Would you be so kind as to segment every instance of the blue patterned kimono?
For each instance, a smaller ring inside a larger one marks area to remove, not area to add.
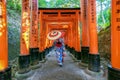
[[[62,46],[60,47],[55,46],[56,56],[59,66],[60,65],[64,64],[62,63],[63,59],[63,57],[64,46],[63,42],[61,42]]]

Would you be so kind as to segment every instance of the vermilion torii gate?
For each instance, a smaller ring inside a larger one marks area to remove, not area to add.
[[[47,36],[48,32],[49,32],[54,29],[55,30],[61,30],[65,31],[65,35],[64,40],[65,40],[65,44],[71,47],[74,47],[77,52],[78,52],[80,53],[76,53],[76,57],[78,58],[78,54],[80,56],[81,49],[80,48],[80,40],[79,27],[80,29],[78,22],[79,24],[79,20],[80,10],[79,8],[68,9],[70,8],[46,8],[48,9],[44,8],[39,8],[40,26],[40,45],[39,45],[40,47],[39,48],[42,53],[48,46],[49,48],[51,44],[51,46],[53,45],[53,41],[52,40],[50,44],[49,42],[51,41],[47,39]],[[71,41],[75,41],[74,43]]]
[[[30,69],[29,70],[30,61],[35,65],[34,63],[36,63],[37,59],[35,55],[34,55],[35,54],[37,55],[38,51],[38,36],[37,38],[38,32],[38,28],[37,23],[38,25],[38,20],[36,19],[38,15],[37,12],[37,0],[30,1],[28,0],[22,0],[22,12],[21,39],[21,47],[19,59],[20,71],[18,72],[23,73],[29,71]],[[43,32],[46,35],[49,31],[54,29],[61,30],[65,31],[66,34],[65,39],[66,44],[71,47],[74,47],[76,51],[80,51],[80,45],[76,45],[80,43],[81,42],[78,42],[80,38],[79,37],[79,33],[78,22],[79,18],[76,17],[80,17],[79,12],[69,9],[71,11],[63,11],[63,12],[58,10],[57,13],[57,17],[54,16],[56,16],[56,10],[54,11],[50,10],[46,12],[45,10],[46,17],[44,16],[40,16],[40,15],[44,14],[44,12],[39,12],[40,14],[39,17],[42,26],[40,28],[40,38],[41,38],[45,40],[43,41],[40,39],[40,41],[44,43],[42,45],[40,42],[40,46],[39,50],[41,51],[46,49],[45,48],[49,47],[53,44],[43,36]],[[87,40],[87,45],[85,41],[85,44],[83,38],[82,45],[84,47],[89,47],[89,53],[88,60],[89,58],[88,65],[88,69],[94,72],[99,72],[100,70],[100,60],[98,52],[97,34],[96,21],[96,11],[95,6],[96,8],[95,1],[96,0],[87,0],[86,2],[82,2],[83,4],[87,4],[87,8],[82,7],[84,6],[80,7],[84,9],[81,9],[82,18],[83,30],[83,35],[85,35],[84,32],[87,32],[87,28],[88,26],[89,34],[89,36],[84,39]],[[112,24],[111,28],[112,26],[111,32],[112,30],[111,39],[111,66],[108,67],[108,80],[119,80],[120,78],[120,46],[119,41],[120,41],[119,37],[120,25],[120,0],[112,0]],[[7,17],[6,10],[6,0],[0,0],[0,43],[1,41],[0,50],[0,80],[11,80],[11,68],[9,68],[8,63],[8,51],[7,33],[7,22],[6,15]],[[30,59],[30,55],[32,53],[35,57],[34,56],[33,60]],[[48,20],[50,19],[45,19],[48,18],[51,16],[55,17],[55,18]],[[84,13],[86,14],[86,12],[83,11],[86,9],[88,16],[84,15]],[[66,18],[68,15],[68,14],[71,19],[66,19]],[[77,41],[75,45],[73,42],[73,40],[76,40]],[[85,25],[86,22],[87,24],[87,27],[84,27]],[[31,49],[32,49],[30,54],[29,47]],[[73,34],[77,36],[73,37]],[[88,45],[88,40],[86,39],[89,39],[89,43]],[[34,52],[35,50],[35,53],[33,54],[32,52]],[[51,26],[51,29],[48,27]],[[69,38],[72,39],[72,40],[69,40]],[[35,13],[32,12],[35,11]],[[55,13],[55,15],[52,14]],[[29,17],[32,16],[32,18]],[[61,18],[62,16],[63,18],[63,19]],[[81,53],[84,54],[84,53],[85,52]],[[52,24],[54,23],[55,25]],[[88,48],[87,51],[88,53]]]

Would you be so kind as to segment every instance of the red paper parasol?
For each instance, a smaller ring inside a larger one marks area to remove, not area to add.
[[[52,31],[47,34],[47,38],[51,40],[55,40],[61,37],[62,33],[61,32],[57,30],[54,30]]]

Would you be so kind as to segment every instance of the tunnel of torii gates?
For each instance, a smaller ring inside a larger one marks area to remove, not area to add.
[[[41,24],[40,29],[40,42],[39,40],[40,44],[39,49],[40,51],[44,51],[47,48],[52,46],[53,44],[53,40],[48,40],[50,39],[46,38],[47,34],[52,30],[58,30],[62,32],[64,32],[65,35],[64,36],[65,45],[67,45],[72,48],[73,47],[76,51],[80,52],[81,51],[80,48],[80,32],[79,34],[80,30],[79,23],[80,19],[79,16],[80,18],[80,9],[78,8],[74,9],[76,8],[72,9],[65,9],[61,8],[57,9],[54,8],[50,9],[39,8],[39,12],[40,26]]]
[[[96,24],[96,5],[95,0],[81,0],[81,9],[77,8],[55,8],[51,9],[47,8],[47,9],[43,8],[39,8],[39,11],[38,8],[38,1],[36,0],[22,0],[22,11],[21,26],[20,47],[20,54],[18,60],[19,68],[18,72],[19,74],[23,74],[28,72],[31,71],[31,66],[37,65],[39,61],[45,60],[45,56],[52,48],[53,41],[51,41],[46,38],[47,33],[51,31],[52,30],[59,30],[65,33],[64,38],[67,51],[68,50],[74,55],[76,59],[81,60],[81,64],[82,63],[88,66],[88,70],[98,73],[100,72],[100,57],[98,51],[97,29]],[[108,66],[108,80],[119,80],[120,78],[120,27],[120,0],[112,0],[111,5],[112,3],[112,9],[111,34],[111,65]],[[6,4],[6,0],[0,0],[0,80],[12,80],[11,75],[11,68],[8,64],[8,46],[7,27],[7,23]],[[80,22],[82,25],[82,33],[81,44],[80,42]]]

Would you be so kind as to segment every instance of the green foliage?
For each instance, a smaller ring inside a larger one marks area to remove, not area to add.
[[[21,0],[7,0],[7,10],[8,18],[7,16],[8,26],[7,24],[8,28],[8,46],[9,60],[13,60],[14,59],[19,55],[20,51],[20,27],[21,21],[20,23],[21,16],[20,18],[21,14],[20,15],[21,11]]]
[[[39,0],[39,7],[50,8],[79,8],[80,6],[80,0],[53,0],[55,1],[51,0],[47,1],[48,0]]]
[[[11,10],[15,10],[19,12],[21,12],[21,0],[7,0],[7,8],[8,12]]]
[[[105,28],[109,26],[110,26],[111,21],[110,23],[111,19],[111,17],[110,8],[108,9],[103,11],[103,14],[106,22],[104,24],[101,17],[103,15],[99,14],[97,20],[98,18],[97,23],[98,21],[98,26],[103,27],[101,28]]]
[[[110,24],[111,20],[110,22],[111,17],[110,12],[111,14],[110,10],[111,6],[111,0],[96,0],[97,6],[97,23],[98,27],[103,28],[105,28],[111,25]],[[51,0],[39,0],[39,7],[48,8],[79,8],[80,6],[80,0],[53,0],[55,1]]]
[[[97,23],[98,27],[100,27],[104,29],[110,26],[111,22],[111,0],[97,0],[97,10],[98,8],[97,15],[98,13],[97,18]]]
[[[40,0],[38,1],[39,7],[46,7],[47,5],[47,4],[45,0]]]
[[[15,11],[13,15],[11,12],[11,15],[8,15],[8,48],[9,56],[9,60],[13,60],[14,59],[19,55],[20,51],[20,15],[17,13]]]

